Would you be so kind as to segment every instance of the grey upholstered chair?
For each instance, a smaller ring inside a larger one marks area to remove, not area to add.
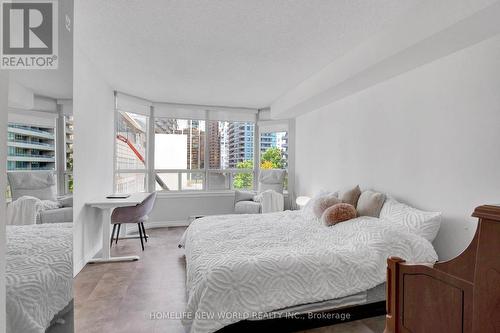
[[[155,202],[156,196],[156,192],[153,192],[141,203],[135,206],[127,207],[121,207],[114,209],[114,210],[111,216],[111,222],[113,225],[113,229],[111,238],[111,242],[110,246],[112,246],[113,240],[115,236],[115,232],[118,226],[118,231],[116,234],[115,245],[118,241],[121,224],[130,223],[137,224],[139,232],[139,236],[141,241],[142,250],[144,250],[144,243],[143,239],[147,242],[147,237],[145,229],[144,224],[148,219],[148,215],[153,208]]]
[[[263,170],[260,169],[258,187],[258,191],[243,191],[235,190],[235,198],[234,211],[238,214],[258,214],[262,212],[261,203],[253,201],[254,196],[259,193],[269,190],[273,190],[279,193],[283,193],[286,174],[286,170],[278,169],[267,169]]]
[[[73,203],[72,196],[61,197],[57,197],[56,178],[53,171],[37,171],[35,172],[8,172],[7,175],[13,201],[18,199],[23,196],[29,196],[37,198],[41,200],[49,200],[59,202],[61,208],[41,211],[37,217],[37,223],[50,223],[73,222]]]

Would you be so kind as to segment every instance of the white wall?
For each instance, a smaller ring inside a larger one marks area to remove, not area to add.
[[[5,229],[6,213],[5,209],[6,207],[3,203],[0,207],[0,333],[4,333],[6,328],[5,285],[5,253],[6,242]],[[8,89],[9,77],[8,72],[4,70],[0,70],[0,138],[7,138],[7,121],[8,107],[7,103],[8,99]],[[0,173],[5,176],[6,172],[7,148],[6,139],[2,139],[0,146]],[[0,189],[6,189],[6,177],[0,177]],[[0,190],[0,202],[5,202],[5,190]]]
[[[75,181],[74,200],[74,269],[76,274],[81,270],[87,261],[93,257],[102,246],[102,229],[100,216],[97,210],[85,207],[85,202],[97,197],[106,195],[113,192],[113,159],[114,127],[114,97],[113,90],[103,79],[93,65],[77,46],[79,38],[75,36],[74,63],[74,98],[73,103],[74,125],[74,177]]]
[[[469,217],[476,205],[500,202],[500,92],[500,36],[496,36],[345,98],[323,108],[296,118],[297,137],[296,144],[296,194],[309,195],[320,189],[337,189],[342,186],[360,184],[363,189],[372,188],[386,192],[421,209],[442,211],[444,215],[442,228],[435,242],[436,249],[442,260],[456,255],[467,246],[475,230],[475,220]]]
[[[198,215],[207,215],[228,214],[234,212],[234,195],[231,191],[224,193],[207,193],[196,195],[192,195],[179,193],[179,195],[170,195],[166,197],[159,194],[154,208],[149,218],[150,225],[159,225],[158,222],[163,223],[160,225],[178,225],[187,224],[189,216]]]

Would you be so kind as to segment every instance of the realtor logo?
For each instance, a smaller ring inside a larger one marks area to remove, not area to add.
[[[0,15],[2,23],[1,26],[1,69],[56,69],[58,65],[58,37],[57,14],[57,4],[56,0],[28,0],[16,2],[6,1],[1,3],[1,11]]]

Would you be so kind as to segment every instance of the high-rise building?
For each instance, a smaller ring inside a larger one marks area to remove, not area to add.
[[[178,123],[176,119],[168,118],[156,118],[155,121],[155,133],[162,134],[170,134],[175,132],[178,128]]]
[[[9,171],[24,170],[55,170],[55,142],[54,127],[48,127],[24,125],[20,124],[9,123],[8,128],[8,141],[7,139],[8,149],[7,168]]]
[[[213,121],[209,121],[207,130],[208,136],[209,162],[209,169],[221,169],[221,133],[219,130],[219,122]]]
[[[238,163],[245,161],[253,161],[254,151],[253,153],[254,133],[254,124],[247,122],[230,122],[228,126],[228,168],[237,168]]]
[[[117,123],[116,157],[117,169],[141,169],[145,168],[144,161],[140,158],[144,159],[146,151],[146,122],[145,117],[124,112],[120,112]]]
[[[277,147],[281,150],[283,158],[283,160],[285,164],[285,169],[288,165],[288,132],[281,132],[277,133]]]
[[[146,117],[124,112],[120,112],[118,118],[117,124],[116,151],[116,165],[117,169],[144,169],[145,165],[144,161],[146,149],[146,127],[147,122]],[[125,193],[137,192],[145,190],[145,174],[141,173],[119,173],[115,181],[115,191]]]
[[[205,152],[204,151],[204,142],[205,130],[204,121],[194,120],[181,120],[180,123],[177,119],[163,118],[157,118],[155,122],[155,134],[181,134],[186,136],[186,143],[187,165],[184,167],[191,170],[198,169],[203,169]],[[179,128],[181,123],[182,128]],[[210,123],[209,125],[209,131],[210,129]]]
[[[228,131],[229,123],[224,121],[220,121],[219,123],[218,121],[218,128],[220,135],[220,158],[221,168],[226,170],[229,166],[229,135]]]
[[[277,139],[276,132],[272,132],[268,133],[261,133],[260,140],[260,147],[261,153],[264,153],[267,149],[277,147]]]
[[[188,122],[189,126],[188,126],[182,130],[182,134],[187,135],[187,168],[191,170],[196,169],[203,169],[204,165],[204,137],[205,133],[204,129],[200,125],[200,121],[196,120],[189,120]]]

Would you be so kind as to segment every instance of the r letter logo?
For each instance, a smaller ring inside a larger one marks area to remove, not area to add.
[[[2,21],[1,30],[1,69],[56,69],[58,64],[58,49],[57,2],[48,0],[41,1],[35,0],[22,2],[1,2],[1,16]]]

